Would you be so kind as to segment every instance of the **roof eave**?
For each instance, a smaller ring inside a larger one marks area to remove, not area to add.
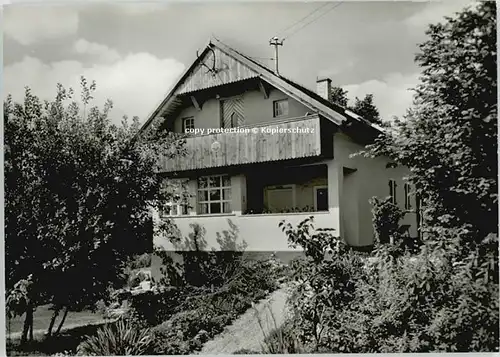
[[[178,78],[174,83],[176,84],[170,89],[168,93],[152,113],[147,116],[148,119],[145,122],[141,127],[139,131],[139,134],[143,133],[151,124],[154,119],[161,113],[172,97],[175,92],[181,84],[187,77],[192,70],[198,65],[202,58],[205,54],[213,45],[213,44],[210,38],[200,55],[199,53],[197,58]]]

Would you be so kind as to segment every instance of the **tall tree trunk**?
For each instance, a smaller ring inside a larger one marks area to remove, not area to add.
[[[55,323],[55,321],[58,315],[59,315],[60,309],[59,307],[56,307],[52,316],[47,332],[47,336],[51,337],[53,327]]]
[[[59,334],[64,323],[68,313],[68,308],[66,305],[65,310],[59,325],[55,333],[55,335]]]
[[[21,339],[21,345],[23,345],[26,343],[27,339],[28,332],[29,328],[28,319],[28,313],[26,312],[25,320],[24,321],[22,334]]]
[[[33,342],[33,322],[34,324],[33,319],[33,310],[31,310],[31,314],[29,330],[29,341],[32,342]]]
[[[31,303],[28,303],[26,309],[26,314],[24,322],[22,335],[21,338],[21,344],[25,344],[27,342],[28,338],[28,333],[30,332],[30,328],[32,328],[33,322],[33,308]],[[31,338],[32,333],[31,331],[30,338]]]

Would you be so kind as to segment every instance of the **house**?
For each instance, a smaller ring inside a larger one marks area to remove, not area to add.
[[[389,196],[406,211],[405,223],[411,226],[410,234],[416,236],[415,201],[403,180],[405,168],[392,166],[387,158],[370,159],[351,156],[373,141],[383,129],[330,102],[331,79],[317,79],[317,92],[312,91],[276,73],[249,57],[219,41],[208,44],[145,123],[141,131],[156,127],[164,130],[189,133],[185,146],[187,154],[173,159],[161,159],[161,175],[184,182],[191,197],[166,204],[167,210],[155,213],[160,220],[170,215],[185,237],[192,231],[190,224],[197,223],[205,228],[208,247],[217,247],[217,232],[230,229],[228,219],[239,229],[239,238],[247,243],[247,250],[265,252],[290,251],[286,237],[277,224],[283,219],[295,225],[310,216],[314,216],[315,227],[331,228],[351,245],[362,248],[372,246],[374,237],[370,199],[374,196],[384,197]],[[154,243],[173,250],[166,237],[155,236]]]

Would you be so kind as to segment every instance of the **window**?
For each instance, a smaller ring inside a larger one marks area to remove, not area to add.
[[[288,115],[288,99],[284,99],[282,100],[278,100],[273,102],[273,115],[274,117],[278,117]]]
[[[195,128],[194,123],[194,117],[188,117],[182,119],[182,127],[183,133],[186,133],[187,131]]]
[[[389,189],[391,200],[391,201],[393,204],[397,204],[396,193],[396,191],[397,185],[395,180],[389,180]]]
[[[162,209],[161,213],[162,217],[170,216],[174,216],[189,215],[189,208],[188,204],[178,203],[171,201],[166,203],[165,203]]]
[[[160,213],[161,217],[173,216],[190,215],[189,197],[191,196],[185,182],[179,181],[167,181],[164,186],[164,190],[171,195],[171,200],[164,203],[161,208]]]
[[[215,176],[202,177],[198,179],[198,214],[208,214],[227,213],[231,213],[231,188],[230,177],[227,175],[219,175]]]
[[[410,210],[412,209],[411,202],[411,187],[409,184],[405,183],[404,185],[405,209],[406,210]]]

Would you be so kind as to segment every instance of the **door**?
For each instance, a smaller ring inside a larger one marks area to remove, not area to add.
[[[225,99],[221,101],[221,128],[233,128],[238,127],[244,124],[244,116],[243,97],[235,97],[231,98]]]
[[[328,190],[327,186],[317,186],[315,187],[314,188],[314,205],[315,211],[328,211]]]

